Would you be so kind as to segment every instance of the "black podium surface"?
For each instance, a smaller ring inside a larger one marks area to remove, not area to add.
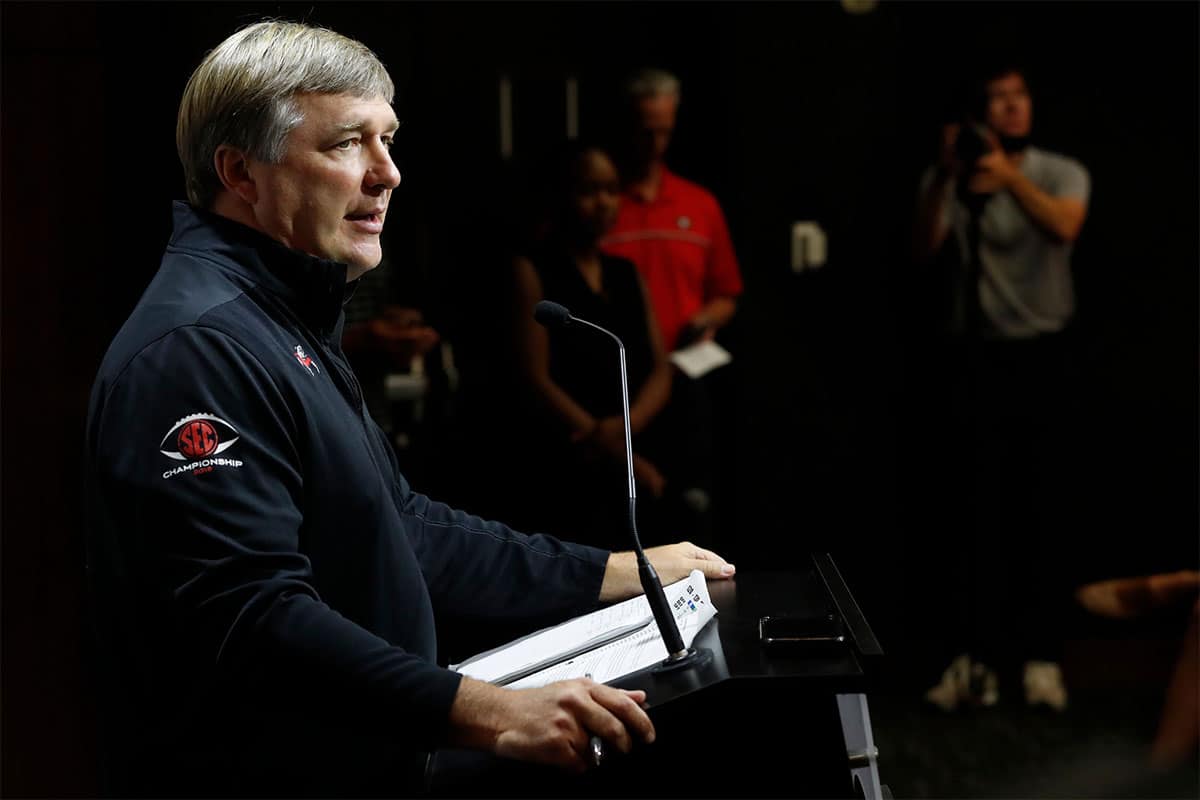
[[[478,779],[455,785],[443,769],[435,769],[430,789],[437,796],[666,797],[767,797],[878,798],[887,794],[879,783],[865,695],[869,676],[883,652],[830,556],[819,553],[807,564],[788,571],[741,573],[732,580],[708,582],[708,592],[718,614],[697,634],[692,646],[704,655],[697,664],[671,670],[648,668],[610,682],[613,686],[644,690],[657,735],[654,745],[636,745],[631,754],[609,754],[599,768],[577,778],[511,761],[497,768],[494,758]],[[786,615],[808,618],[832,614],[844,627],[845,639],[839,644],[779,650],[765,648],[760,639],[760,617]],[[458,752],[438,754],[443,765],[483,762],[487,759]]]
[[[879,784],[865,695],[871,675],[884,653],[830,555],[816,554],[809,565],[786,571],[741,573],[732,580],[709,582],[708,591],[718,613],[699,633],[692,645],[706,657],[696,666],[673,670],[646,669],[612,682],[617,687],[646,690],[650,715],[659,734],[655,744],[614,760],[610,773],[603,766],[588,789],[600,796],[691,797],[880,797],[887,789]],[[844,641],[767,648],[760,638],[760,618],[786,616],[809,619],[832,615],[844,631]]]
[[[718,614],[698,634],[693,644],[698,651],[710,651],[712,658],[699,666],[672,671],[643,670],[610,683],[621,688],[645,690],[651,710],[726,681],[769,680],[780,693],[799,689],[807,692],[848,693],[866,692],[866,677],[883,651],[829,554],[815,554],[809,567],[789,571],[740,573],[731,580],[709,582],[708,591]],[[786,615],[814,617],[829,613],[842,621],[847,638],[844,645],[769,649],[760,642],[759,621],[761,617]]]

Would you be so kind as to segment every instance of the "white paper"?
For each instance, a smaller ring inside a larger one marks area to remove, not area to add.
[[[535,664],[550,662],[549,666],[521,679],[505,684],[510,688],[533,688],[557,681],[589,675],[598,682],[613,680],[664,660],[668,654],[653,618],[648,601],[642,595],[541,631],[469,659],[449,668],[477,679],[492,682]],[[666,587],[665,591],[685,646],[690,646],[699,631],[717,612],[710,599],[703,574],[695,569],[688,577]],[[557,657],[578,649],[580,645],[593,638],[649,618],[649,623],[636,631],[598,648],[565,660]]]
[[[671,353],[669,359],[691,378],[697,378],[716,368],[731,362],[732,358],[729,352],[712,340],[699,342]]]

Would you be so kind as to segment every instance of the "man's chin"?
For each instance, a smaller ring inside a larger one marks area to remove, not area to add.
[[[347,280],[351,281],[361,277],[378,266],[382,261],[382,253],[378,250],[374,255],[359,253],[355,253],[344,259],[338,259],[347,264]]]
[[[353,248],[344,254],[342,261],[352,269],[364,272],[375,268],[382,262],[382,248],[376,244],[375,246],[359,247]]]

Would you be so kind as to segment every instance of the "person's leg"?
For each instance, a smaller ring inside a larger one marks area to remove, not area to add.
[[[1021,526],[1020,504],[1023,494],[1027,493],[1014,440],[1015,432],[1011,412],[1012,357],[1007,343],[982,343],[977,351],[974,390],[972,401],[974,458],[971,468],[975,481],[972,508],[971,564],[970,587],[973,610],[971,653],[973,660],[986,666],[987,670],[1007,669],[1015,634],[1013,573],[1019,566],[1016,550]]]
[[[991,452],[994,448],[991,416],[980,413],[980,398],[987,375],[974,348],[961,343],[959,347],[947,348],[944,421],[943,435],[945,463],[941,466],[944,490],[940,509],[942,516],[940,530],[935,531],[938,552],[934,557],[939,568],[936,605],[948,630],[942,654],[944,669],[938,683],[925,693],[926,700],[948,711],[966,705],[995,703],[995,680],[985,666],[977,668],[980,659],[990,656],[995,635],[995,558],[988,534],[994,502],[991,489]]]
[[[964,650],[963,634],[969,624],[962,599],[967,588],[962,543],[966,504],[970,489],[969,472],[962,465],[971,457],[962,434],[965,404],[960,397],[964,391],[961,360],[953,356],[949,342],[931,337],[918,354],[907,403],[910,422],[902,426],[904,468],[901,475],[911,507],[908,571],[911,576],[911,610],[905,615],[912,623],[906,634],[919,660],[915,665],[922,680],[932,684],[952,660]]]
[[[1070,403],[1071,391],[1071,362],[1066,335],[1054,334],[1023,345],[1024,355],[1015,375],[1013,403],[1021,436],[1022,459],[1031,478],[1022,546],[1021,570],[1014,578],[1029,589],[1021,594],[1017,607],[1019,628],[1015,651],[1023,661],[1022,683],[1027,704],[1048,706],[1060,711],[1066,707],[1068,695],[1060,667],[1072,585],[1067,556],[1074,525],[1067,500],[1068,478],[1078,468],[1073,462]]]

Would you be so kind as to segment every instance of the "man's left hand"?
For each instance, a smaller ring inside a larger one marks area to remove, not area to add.
[[[685,541],[646,549],[646,556],[654,567],[664,585],[684,578],[694,569],[699,569],[707,580],[730,579],[736,572],[735,566],[714,552]],[[610,554],[603,580],[599,599],[603,602],[625,599],[640,594],[642,590],[637,571],[636,555],[631,551]]]
[[[1018,170],[1002,147],[997,137],[989,131],[987,137],[992,150],[977,160],[969,180],[969,191],[980,194],[991,194],[1008,188],[1017,177]]]

